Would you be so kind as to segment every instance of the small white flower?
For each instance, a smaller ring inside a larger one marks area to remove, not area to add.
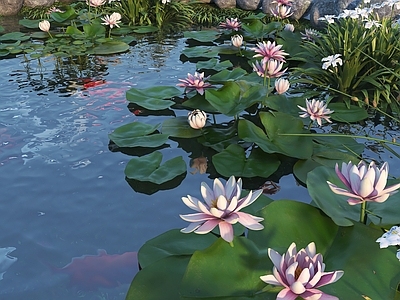
[[[364,0],[364,2],[363,0],[364,4],[368,4],[372,1],[368,0]]]
[[[330,56],[322,58],[322,60],[320,61],[324,62],[322,66],[322,69],[328,69],[330,66],[335,67],[338,65],[342,65],[343,63],[342,59],[340,58],[341,54],[335,54]]]
[[[284,30],[294,32],[295,28],[293,24],[287,24],[284,26]]]
[[[205,112],[198,109],[188,113],[188,121],[190,126],[194,129],[202,129],[205,125],[207,120],[207,116]]]
[[[380,27],[383,25],[381,24],[377,21],[375,20],[370,20],[372,21],[367,21],[364,26],[367,29],[369,29],[373,27]]]
[[[289,89],[290,85],[289,81],[288,80],[283,78],[280,78],[275,81],[275,88],[278,94],[282,94],[286,92]]]
[[[391,229],[383,234],[382,237],[379,238],[375,241],[380,243],[380,248],[386,248],[389,246],[393,246],[400,245],[400,227],[398,226],[393,226]]]
[[[42,20],[44,21],[39,22],[39,26],[40,30],[41,30],[45,32],[49,32],[50,28],[50,22],[46,20]]]
[[[345,18],[349,17],[353,19],[358,19],[359,17],[359,15],[356,10],[344,10],[343,13],[339,14],[339,18]]]
[[[161,0],[162,4],[164,4],[165,6],[165,4],[170,2],[172,0]]]
[[[400,262],[400,250],[398,250],[396,256],[399,260]]]
[[[334,19],[337,17],[334,15],[325,15],[325,16],[318,18],[318,20],[322,20],[328,22],[326,23],[332,24],[336,21]]]
[[[235,35],[231,37],[231,41],[233,45],[234,46],[240,48],[242,46],[243,42],[243,36],[241,35],[235,34],[237,35]]]

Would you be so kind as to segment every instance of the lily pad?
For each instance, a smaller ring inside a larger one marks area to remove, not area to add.
[[[207,61],[201,61],[196,64],[196,69],[200,70],[203,69],[210,69],[218,71],[224,70],[232,67],[234,65],[229,61],[227,61],[219,62],[219,60],[215,58],[213,58]]]
[[[247,74],[247,73],[244,69],[240,68],[234,68],[232,71],[228,70],[223,70],[211,76],[209,79],[210,82],[219,82],[223,83],[226,81],[233,81],[238,79]]]
[[[25,41],[29,39],[30,37],[27,35],[23,33],[19,32],[10,32],[12,33],[7,33],[3,35],[0,36],[0,41]]]
[[[362,107],[351,105],[351,106],[350,110],[345,104],[346,103],[330,103],[327,107],[335,112],[331,115],[332,119],[341,122],[357,122],[365,119],[369,116],[367,110]]]
[[[175,102],[164,99],[169,99],[182,94],[180,90],[175,87],[167,86],[158,86],[142,89],[132,88],[126,92],[126,97],[128,101],[136,104],[146,109],[151,110],[161,110],[166,109],[172,106]]]
[[[147,124],[138,122],[134,122],[122,126],[114,130],[114,132],[108,135],[111,140],[120,147],[158,147],[164,144],[168,139],[168,135],[164,134],[160,134],[154,133],[159,125],[159,124],[154,126]]]
[[[107,41],[93,48],[93,53],[97,55],[105,55],[125,52],[129,50],[129,46],[127,43],[120,41]]]
[[[129,161],[125,169],[125,173],[126,177],[130,179],[134,179],[140,181],[147,181],[152,182],[157,184],[161,184],[171,180],[180,175],[186,172],[187,169],[186,164],[181,156],[171,159],[162,164],[161,163],[163,156],[161,152],[156,151],[152,153],[144,156],[133,158]]]
[[[258,176],[267,178],[277,170],[280,164],[279,160],[275,155],[266,153],[259,149],[253,149],[248,157],[247,157],[244,149],[238,145],[232,144],[223,151],[213,156],[212,161],[218,173],[224,176],[228,177],[233,175],[239,177],[253,177]]]
[[[201,129],[195,129],[191,128],[186,117],[178,117],[174,118],[167,119],[163,122],[162,127],[162,133],[173,137],[184,138],[191,138],[200,136],[204,134]]]
[[[191,58],[200,57],[213,58],[218,56],[218,50],[211,47],[197,46],[199,47],[187,48],[182,51],[182,52],[186,57]]]
[[[212,30],[204,30],[200,31],[186,31],[183,33],[185,38],[190,38],[196,40],[200,42],[211,42],[215,40],[221,35],[218,31]]]

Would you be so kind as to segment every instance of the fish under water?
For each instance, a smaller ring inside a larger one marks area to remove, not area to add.
[[[84,255],[80,257],[74,257],[70,263],[61,268],[52,268],[54,272],[61,273],[69,275],[70,285],[79,289],[80,290],[91,291],[95,291],[101,288],[113,288],[118,287],[124,284],[130,284],[139,269],[138,267],[137,252],[126,252],[122,254],[115,254],[111,255],[101,248],[96,255]]]
[[[9,255],[12,252],[17,249],[14,247],[8,247],[4,248],[0,248],[0,280],[2,280],[5,273],[10,266],[17,261],[17,258]]]

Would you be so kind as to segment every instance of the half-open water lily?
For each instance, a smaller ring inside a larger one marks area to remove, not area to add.
[[[306,300],[312,300],[317,299],[324,300],[338,300],[339,298],[321,292],[318,288],[337,281],[343,276],[344,271],[339,271],[325,272],[325,265],[321,254],[316,254],[316,247],[313,241],[305,248],[297,252],[295,243],[292,243],[285,254],[281,255],[269,247],[268,254],[274,265],[273,270],[273,274],[261,276],[261,280],[269,284],[284,287],[277,296],[276,300],[293,300],[299,297]]]
[[[365,202],[376,202],[380,203],[386,201],[390,195],[395,194],[400,187],[400,183],[384,188],[386,187],[389,168],[387,161],[379,169],[373,161],[368,165],[363,161],[359,161],[358,165],[353,165],[352,162],[342,164],[341,171],[336,163],[335,170],[336,174],[346,187],[345,189],[341,188],[330,182],[327,182],[331,190],[338,195],[343,195],[349,197],[347,201],[351,206]]]
[[[194,76],[193,74],[188,73],[188,77],[185,79],[177,79],[182,82],[176,85],[182,87],[185,87],[185,92],[188,90],[193,90],[195,89],[199,94],[203,95],[204,93],[204,89],[213,86],[210,84],[205,82],[208,78],[209,77],[204,78],[204,72],[202,73],[195,72]]]
[[[334,111],[327,108],[327,104],[325,102],[313,99],[311,100],[306,100],[306,108],[302,107],[298,105],[298,107],[303,111],[299,113],[301,118],[305,118],[309,117],[313,121],[317,121],[318,125],[321,126],[322,124],[322,119],[326,120],[327,122],[332,123],[329,116],[327,115],[333,113]]]
[[[188,226],[180,231],[187,233],[194,232],[200,234],[205,234],[211,232],[218,224],[221,237],[226,241],[230,243],[233,241],[234,233],[232,225],[238,222],[244,226],[252,230],[260,230],[264,228],[259,222],[263,221],[263,218],[257,217],[244,212],[240,212],[241,209],[251,204],[262,194],[262,190],[250,191],[247,196],[240,198],[242,189],[242,179],[236,180],[234,176],[231,176],[224,186],[218,178],[214,179],[213,190],[203,181],[201,185],[201,194],[205,202],[203,202],[192,196],[182,197],[182,201],[190,208],[198,212],[193,214],[179,215],[182,219],[192,223]]]

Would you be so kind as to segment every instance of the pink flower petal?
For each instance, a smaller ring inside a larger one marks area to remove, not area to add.
[[[180,230],[183,233],[190,233],[197,229],[202,224],[201,222],[197,222],[195,223],[190,223],[187,227]]]
[[[335,282],[341,278],[343,276],[344,272],[342,271],[335,271],[331,272],[327,272],[322,275],[320,280],[319,281],[315,286],[315,288],[321,287],[322,286]]]
[[[278,293],[276,300],[294,300],[299,296],[295,294],[288,288],[286,288],[282,290]]]
[[[268,275],[260,276],[260,279],[266,283],[268,284],[275,285],[281,285],[281,284],[274,276],[270,274],[271,275]]]
[[[247,213],[241,212],[237,212],[236,214],[238,215],[239,219],[238,221],[244,226],[252,230],[260,230],[264,228],[264,225],[257,223],[265,219],[259,217],[255,217]]]
[[[209,220],[214,219],[216,218],[212,216],[207,214],[201,213],[196,213],[192,214],[180,215],[181,218],[186,221],[191,222],[200,222]]]
[[[328,294],[326,294],[321,291],[314,289],[309,289],[300,296],[305,300],[338,300],[340,299],[336,297]]]
[[[226,222],[222,221],[219,224],[220,234],[223,239],[229,243],[233,241],[233,229],[232,225]]]
[[[203,224],[196,230],[195,229],[195,233],[200,234],[205,234],[213,230],[221,221],[221,220],[216,219],[212,219],[207,221]]]

